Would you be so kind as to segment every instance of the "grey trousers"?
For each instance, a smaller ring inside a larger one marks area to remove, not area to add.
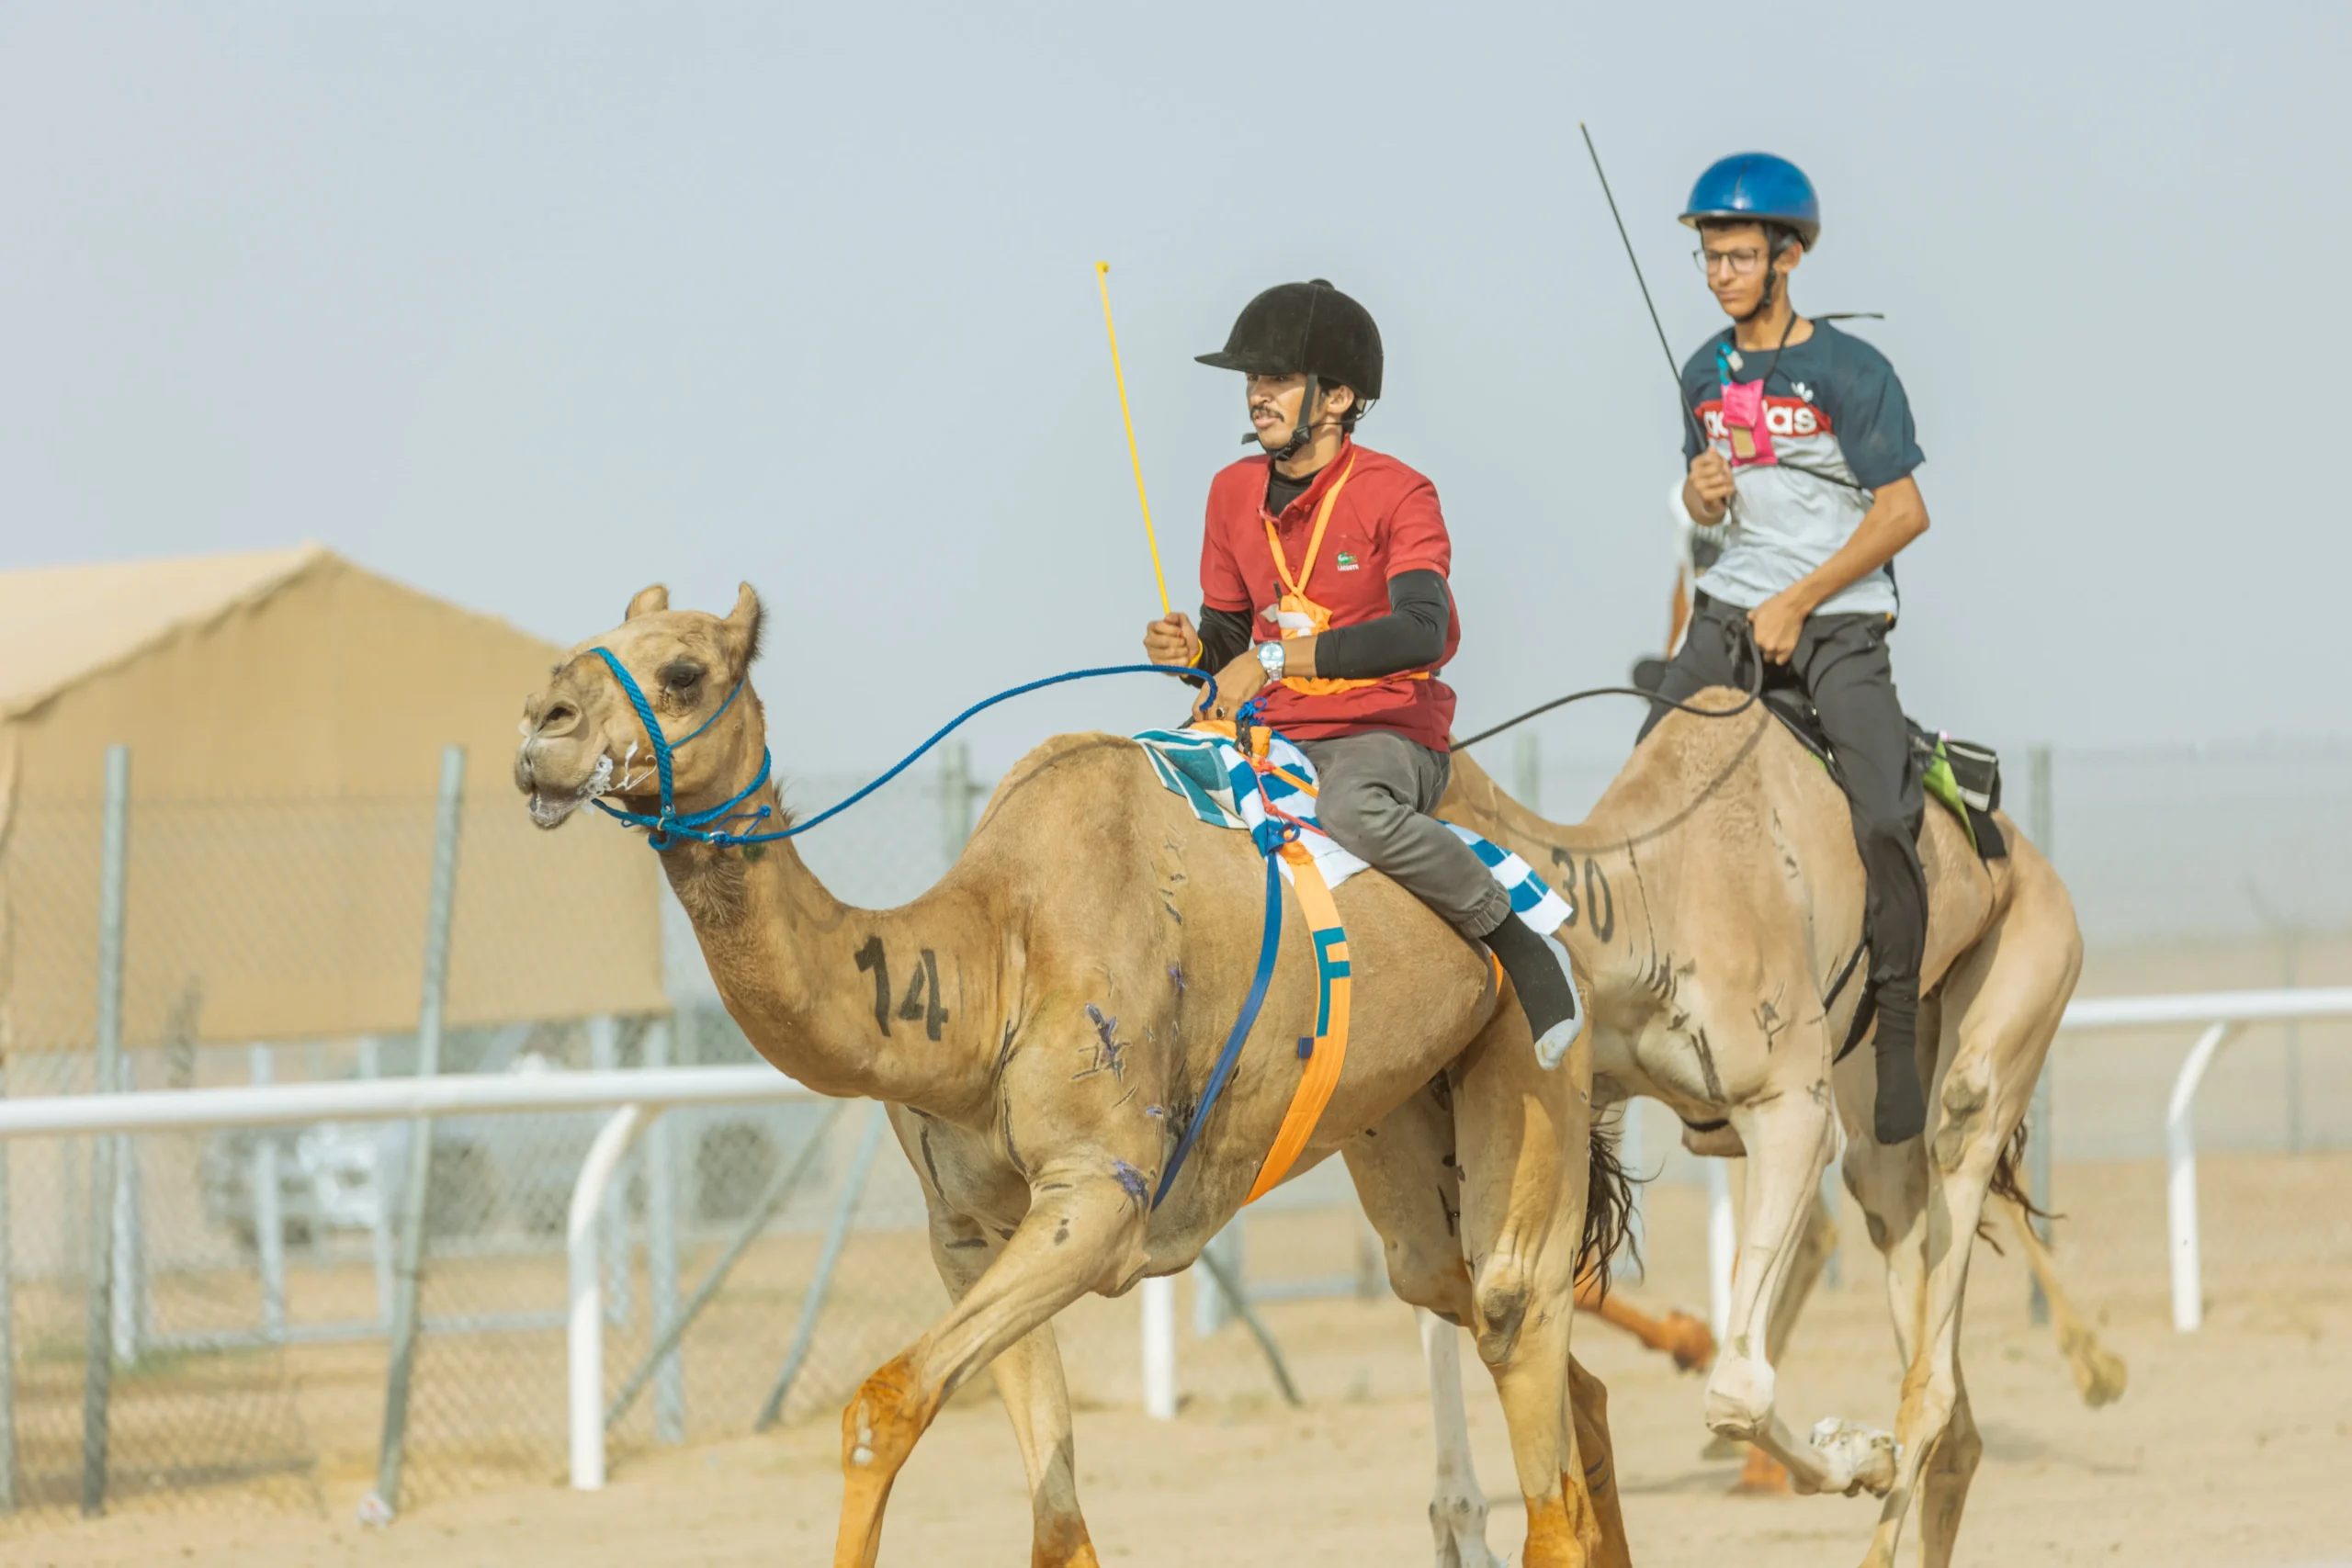
[[[1470,847],[1432,817],[1450,777],[1450,758],[1390,731],[1368,731],[1362,734],[1298,743],[1317,774],[1317,820],[1334,840],[1419,897],[1463,934],[1477,940],[1495,931],[1511,913],[1510,898]]]

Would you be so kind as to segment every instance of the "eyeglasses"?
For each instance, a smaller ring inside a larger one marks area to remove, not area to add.
[[[1717,270],[1727,269],[1736,276],[1744,276],[1755,273],[1765,260],[1765,253],[1760,249],[1752,247],[1735,251],[1717,251],[1703,247],[1692,253],[1694,264],[1703,276],[1711,276]]]

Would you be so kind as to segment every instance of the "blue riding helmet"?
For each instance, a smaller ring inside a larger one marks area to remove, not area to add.
[[[1695,229],[1703,220],[1779,222],[1793,230],[1808,251],[1815,247],[1821,226],[1818,199],[1809,180],[1795,164],[1770,153],[1747,152],[1724,157],[1709,167],[1697,180],[1679,221]]]

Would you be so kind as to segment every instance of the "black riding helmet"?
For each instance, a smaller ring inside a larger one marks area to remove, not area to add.
[[[1241,311],[1222,351],[1195,356],[1202,364],[1248,374],[1306,376],[1307,381],[1292,440],[1276,455],[1277,460],[1290,457],[1311,438],[1307,423],[1320,381],[1346,386],[1356,393],[1358,418],[1380,395],[1384,359],[1378,329],[1367,310],[1323,278],[1277,285],[1259,294]],[[1254,432],[1243,437],[1245,444],[1257,440]]]

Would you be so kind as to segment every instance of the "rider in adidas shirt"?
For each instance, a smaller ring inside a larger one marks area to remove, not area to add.
[[[1721,160],[1700,177],[1681,221],[1701,233],[1700,265],[1731,326],[1702,347],[1683,369],[1685,512],[1700,528],[1726,525],[1722,553],[1698,581],[1693,621],[1657,694],[1679,701],[1708,686],[1745,686],[1744,639],[1749,633],[1766,662],[1766,684],[1800,687],[1816,710],[1848,798],[1867,885],[1865,929],[1871,959],[1860,1021],[1876,1009],[1874,1134],[1884,1145],[1918,1135],[1926,1117],[1915,1039],[1928,897],[1916,841],[1923,802],[1886,644],[1899,607],[1892,559],[1929,525],[1913,472],[1923,460],[1903,386],[1880,351],[1826,321],[1795,314],[1789,281],[1820,231],[1817,198],[1803,173],[1779,157],[1751,152]],[[1669,710],[1654,704],[1644,734]]]

